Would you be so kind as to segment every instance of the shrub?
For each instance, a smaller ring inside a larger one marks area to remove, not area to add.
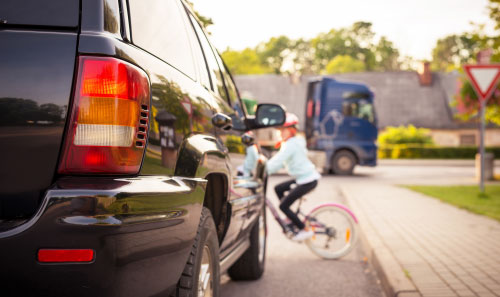
[[[474,159],[478,149],[477,147],[439,147],[431,145],[388,145],[380,146],[378,150],[378,157],[382,159]],[[494,154],[495,158],[500,158],[500,147],[490,147],[485,150]]]
[[[234,153],[245,153],[245,146],[242,144],[241,139],[239,136],[231,135],[227,135],[227,137],[225,143],[226,147],[228,148],[229,152]]]
[[[409,144],[433,144],[433,138],[429,135],[430,129],[418,128],[412,125],[406,126],[408,127],[403,126],[395,127],[387,127],[385,131],[379,134],[378,141],[380,145]]]

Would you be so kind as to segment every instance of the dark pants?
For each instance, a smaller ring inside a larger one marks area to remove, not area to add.
[[[295,188],[291,189],[291,186],[297,182],[294,180],[290,180],[279,184],[275,186],[275,191],[280,200],[280,208],[293,223],[301,230],[305,228],[304,224],[290,208],[291,205],[298,199],[312,190],[317,186],[318,182],[317,180],[311,182],[306,184],[298,185]],[[286,191],[290,192],[284,197]]]

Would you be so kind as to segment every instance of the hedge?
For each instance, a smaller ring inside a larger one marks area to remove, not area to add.
[[[399,145],[394,145],[390,146],[386,145],[380,146],[378,150],[378,157],[382,159],[474,159],[478,149],[477,147],[443,147],[424,145],[406,145],[403,144]],[[485,151],[493,153],[496,159],[500,158],[500,147],[487,147]]]

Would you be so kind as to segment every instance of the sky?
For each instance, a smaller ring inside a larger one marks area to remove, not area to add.
[[[431,59],[431,52],[437,40],[451,34],[460,33],[473,29],[470,22],[487,24],[487,32],[493,33],[493,26],[488,16],[487,0],[342,0],[249,0],[192,0],[195,9],[202,15],[212,18],[215,24],[209,27],[214,45],[222,52],[228,47],[238,50],[254,46],[274,36],[286,35],[291,38],[314,38],[318,33],[349,26],[357,21],[370,21],[373,25],[373,31],[379,36],[387,36],[399,50],[402,57],[407,55],[420,60]]]

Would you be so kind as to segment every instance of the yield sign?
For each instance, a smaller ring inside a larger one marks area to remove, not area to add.
[[[465,71],[475,90],[478,96],[481,101],[489,99],[495,88],[500,77],[500,65],[495,65],[492,64],[488,65],[465,65],[464,67]]]
[[[192,114],[192,105],[188,98],[184,98],[184,99],[185,100],[181,101],[181,105],[184,109],[190,118]]]

